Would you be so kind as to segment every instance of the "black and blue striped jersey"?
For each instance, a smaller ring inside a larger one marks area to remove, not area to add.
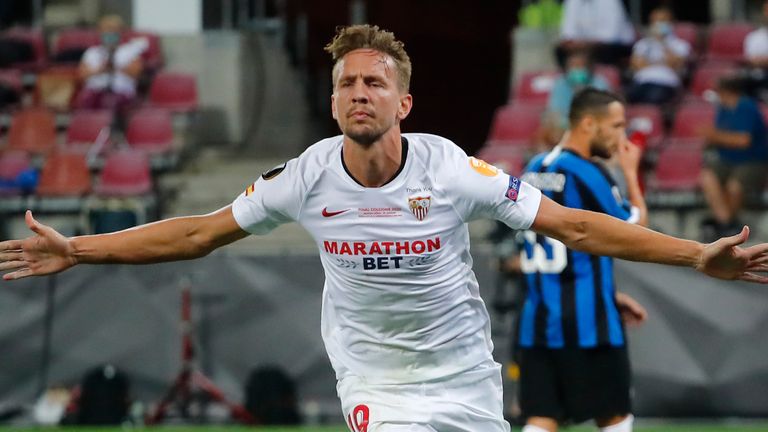
[[[559,348],[568,347],[623,346],[625,342],[624,330],[614,298],[615,290],[612,258],[594,255],[568,249],[562,242],[525,230],[521,252],[521,264],[527,291],[526,298],[520,316],[518,344],[523,347],[538,347]],[[603,165],[584,158],[573,152],[556,147],[552,152],[539,155],[532,159],[526,168],[523,180],[540,189],[545,195],[564,206],[604,213],[634,223],[639,219],[639,212],[629,202],[622,198],[615,181]]]

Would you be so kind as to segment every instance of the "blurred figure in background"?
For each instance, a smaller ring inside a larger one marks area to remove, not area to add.
[[[768,1],[764,1],[762,8],[762,25],[747,35],[743,45],[745,62],[748,69],[749,85],[748,92],[764,101],[768,101]]]
[[[632,84],[627,92],[628,102],[633,103],[663,104],[673,101],[681,88],[681,77],[691,50],[689,43],[675,36],[673,32],[673,17],[671,9],[665,7],[661,7],[653,10],[650,14],[649,23],[649,35],[640,40],[634,45],[631,60],[631,67],[634,73]]]
[[[567,54],[572,50],[590,48],[593,52],[594,58],[597,63],[610,64],[618,66],[626,65],[626,60],[630,57],[635,35],[633,27],[629,21],[624,6],[620,0],[565,0],[563,4],[563,18],[561,24],[561,41],[556,50],[557,63],[562,67]]]
[[[89,109],[113,109],[120,115],[134,102],[136,95],[137,80],[143,69],[141,54],[148,46],[148,41],[141,38],[135,39],[125,43],[121,43],[121,33],[123,29],[123,21],[119,16],[111,15],[102,18],[99,23],[102,43],[86,50],[81,60],[79,68],[79,74],[84,83],[83,88],[76,103],[76,108]]]
[[[565,67],[562,75],[558,77],[554,83],[548,99],[547,107],[542,124],[542,129],[539,141],[544,143],[538,150],[547,151],[559,142],[565,130],[568,126],[568,118],[571,102],[575,93],[586,87],[591,87],[603,90],[610,90],[610,85],[604,77],[594,71],[594,65],[590,53],[586,50],[577,50],[570,53],[567,58]]]
[[[755,100],[745,95],[742,88],[743,82],[735,77],[725,77],[718,80],[717,93],[719,100],[714,126],[703,127],[700,132],[708,147],[704,155],[704,165],[700,178],[702,190],[712,215],[712,219],[705,220],[703,226],[705,240],[713,238],[717,235],[737,232],[740,228],[739,213],[744,203],[745,195],[753,193],[758,194],[762,192],[768,171],[768,147],[765,122],[759,107]]]

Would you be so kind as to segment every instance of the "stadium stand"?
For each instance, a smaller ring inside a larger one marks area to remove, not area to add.
[[[699,34],[700,34],[698,26],[694,23],[686,22],[675,22],[673,25],[673,33],[679,38],[689,43],[692,49],[692,53],[694,57],[701,53],[701,46]]]
[[[701,65],[693,72],[688,99],[703,98],[706,92],[714,89],[719,78],[734,74],[737,70],[733,64],[729,63],[712,62],[708,62]]]
[[[10,196],[20,195],[24,192],[17,181],[19,175],[26,170],[30,168],[31,164],[31,160],[26,152],[16,151],[10,151],[0,154],[0,197],[6,198]]]
[[[698,129],[704,126],[713,124],[715,110],[713,106],[707,103],[700,101],[686,102],[680,106],[675,116],[670,136],[672,138],[688,139],[699,138]]]
[[[487,147],[479,151],[478,158],[490,163],[507,173],[515,175],[519,175],[522,171],[525,165],[525,153],[518,148],[510,147]]]
[[[707,60],[724,61],[737,61],[743,59],[743,44],[747,34],[754,29],[752,25],[747,23],[730,22],[715,24],[710,28],[706,52],[705,55]]]
[[[156,171],[165,170],[175,167],[178,162],[179,154],[173,128],[173,120],[170,112],[164,109],[152,108],[142,108],[133,113],[129,121],[126,132],[126,139],[131,148],[145,153],[150,156],[152,169]]]
[[[550,70],[551,71],[542,71],[526,72],[521,75],[516,84],[512,95],[510,95],[510,100],[516,103],[521,103],[545,106],[548,98],[556,79],[559,75],[559,72]]]
[[[616,90],[621,89],[621,71],[618,67],[610,65],[601,64],[597,64],[594,68],[595,75],[599,75],[603,77],[608,83],[610,88]]]
[[[46,67],[48,60],[47,49],[43,32],[39,29],[17,26],[8,29],[3,32],[0,37],[24,42],[28,43],[32,48],[33,57],[31,60],[19,62],[11,65],[11,67],[20,69],[26,72],[36,72],[41,70]]]
[[[36,194],[40,198],[63,198],[61,197],[80,199],[91,191],[91,174],[84,155],[79,153],[57,152],[47,158],[41,172]],[[45,210],[50,211],[54,210],[64,211],[70,208],[52,208],[48,205]],[[73,210],[79,211],[81,203],[77,201],[73,203]]]
[[[533,136],[539,128],[543,107],[539,106],[514,104],[503,106],[496,110],[487,143],[487,145],[495,147],[500,146],[506,146],[517,147],[522,149],[530,147]]]
[[[697,190],[699,186],[699,176],[702,160],[702,146],[699,140],[676,139],[671,141],[667,146],[661,149],[655,171],[648,180],[648,186],[660,192],[688,192]]]
[[[101,41],[99,30],[92,28],[68,28],[61,31],[56,39],[52,55],[53,61],[61,63],[78,63],[86,49],[90,47],[99,45]]]
[[[108,110],[78,110],[72,114],[66,134],[65,146],[69,150],[85,153],[92,150],[93,146],[98,142],[102,134],[108,134],[102,137],[104,144],[109,144],[110,127],[114,119],[112,112]]]
[[[132,197],[146,195],[152,191],[153,184],[151,175],[149,158],[145,153],[133,150],[120,150],[107,155],[103,168],[98,178],[94,191],[98,197]]]
[[[136,38],[146,38],[148,42],[148,46],[142,55],[142,59],[144,62],[144,67],[151,72],[159,71],[164,66],[164,60],[160,38],[157,34],[150,32],[134,30],[128,29],[121,34],[121,43],[124,43]]]
[[[76,98],[80,85],[78,71],[76,66],[71,66],[57,65],[46,69],[38,74],[35,83],[35,95],[34,93],[35,104],[46,107],[55,111],[65,113],[70,111]]]
[[[627,129],[630,131],[639,131],[646,135],[649,149],[656,149],[662,145],[666,135],[664,127],[663,116],[661,109],[657,105],[641,104],[636,105],[631,105],[627,106],[626,114],[627,120]]]
[[[54,115],[48,110],[44,108],[32,108],[19,111],[13,115],[10,128],[8,135],[7,148],[11,150],[18,150],[40,155],[46,154],[53,150],[57,143],[56,126],[56,120]]]
[[[198,106],[197,84],[195,75],[177,72],[159,72],[153,79],[149,92],[149,103],[151,106],[163,108],[176,112],[184,113],[196,110]]]

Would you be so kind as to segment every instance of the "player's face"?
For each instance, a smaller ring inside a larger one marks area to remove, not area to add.
[[[626,134],[625,128],[626,123],[624,106],[618,102],[612,102],[608,107],[605,115],[597,117],[596,122],[595,133],[591,141],[591,152],[593,156],[609,159],[618,149],[622,136]]]
[[[369,146],[377,141],[408,115],[412,102],[411,96],[400,88],[395,62],[390,56],[374,50],[366,49],[358,49],[345,55],[337,66],[332,99],[332,112],[343,134],[359,144]]]

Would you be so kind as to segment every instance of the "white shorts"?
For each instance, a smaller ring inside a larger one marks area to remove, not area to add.
[[[438,380],[411,384],[372,384],[360,377],[345,377],[337,383],[337,390],[348,426],[352,432],[510,432],[510,425],[503,419],[503,404],[501,366],[497,363],[490,361],[464,372]]]

